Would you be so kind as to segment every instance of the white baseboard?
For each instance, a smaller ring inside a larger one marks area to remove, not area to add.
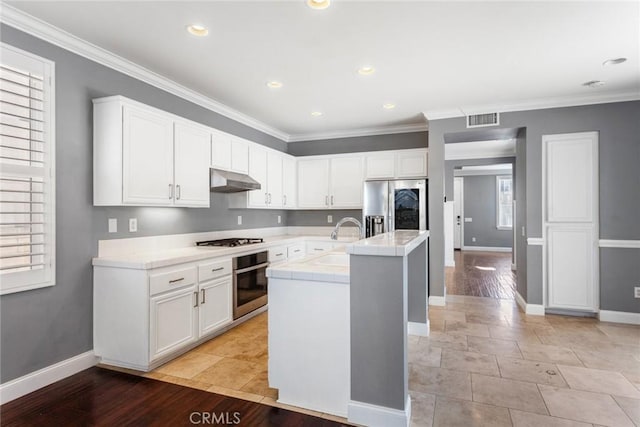
[[[426,323],[413,322],[409,321],[408,324],[408,334],[410,335],[423,336],[429,336],[429,322],[428,319]]]
[[[92,350],[73,357],[10,381],[0,385],[0,404],[4,404],[32,392],[77,373],[89,368],[97,364],[97,359]]]
[[[516,290],[516,301],[518,305],[526,314],[533,315],[540,315],[545,316],[545,309],[543,305],[533,304],[527,304],[523,297]]]
[[[600,310],[599,315],[599,320],[605,322],[610,322],[640,325],[640,313],[624,312],[616,311]]]
[[[474,246],[463,246],[462,249],[464,251],[478,251],[499,252],[512,252],[512,248],[510,247],[496,247]]]
[[[445,297],[441,296],[429,296],[429,305],[438,306],[446,306]]]
[[[517,268],[515,263],[512,263],[511,266],[511,270],[513,271],[517,271]]]
[[[405,410],[401,410],[384,407],[356,401],[349,401],[348,408],[348,421],[358,424],[373,427],[409,427],[411,418],[411,398],[407,394]]]

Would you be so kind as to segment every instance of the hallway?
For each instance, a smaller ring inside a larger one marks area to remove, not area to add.
[[[511,269],[511,253],[500,252],[456,251],[454,253],[455,267],[445,267],[445,275],[446,291],[447,295],[459,295],[485,297],[514,300],[516,288],[516,274]]]

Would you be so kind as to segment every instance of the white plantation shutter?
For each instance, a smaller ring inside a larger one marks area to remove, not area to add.
[[[513,210],[513,181],[511,176],[497,176],[497,229],[508,229],[512,228]]]
[[[0,293],[4,294],[34,288],[53,285],[55,280],[54,258],[55,240],[54,148],[53,121],[53,63],[2,43],[0,52]]]

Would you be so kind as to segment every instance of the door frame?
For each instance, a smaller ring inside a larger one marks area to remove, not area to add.
[[[593,257],[592,267],[593,293],[594,309],[596,313],[600,311],[600,273],[599,266],[600,262],[599,243],[599,233],[600,233],[599,222],[599,131],[590,131],[588,132],[577,132],[557,134],[548,134],[542,135],[542,169],[541,167],[542,189],[541,217],[542,223],[542,304],[545,308],[549,308],[548,272],[548,232],[549,224],[554,225],[547,222],[547,195],[548,191],[547,180],[547,145],[548,141],[553,140],[572,139],[582,137],[586,138],[595,136],[595,144],[593,148],[594,153],[592,167],[594,178],[592,206],[592,223],[594,228]]]
[[[457,203],[459,202],[460,210],[460,218],[461,216],[460,225],[460,246],[458,249],[462,250],[464,246],[464,177],[454,177],[454,202]],[[455,182],[457,179],[460,183],[460,201],[455,200]],[[455,249],[455,229],[454,232],[454,251]],[[455,222],[454,225],[455,228]]]

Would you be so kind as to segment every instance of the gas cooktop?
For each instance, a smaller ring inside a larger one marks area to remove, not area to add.
[[[213,240],[196,242],[196,246],[212,246],[233,247],[254,244],[259,243],[263,243],[263,238],[228,238],[226,239]]]

